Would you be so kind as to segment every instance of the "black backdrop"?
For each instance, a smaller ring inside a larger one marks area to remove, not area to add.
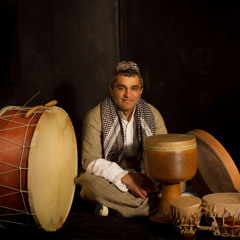
[[[231,155],[238,167],[240,166],[239,137],[240,133],[239,116],[238,82],[240,75],[239,61],[240,49],[240,10],[239,1],[235,0],[204,1],[134,0],[50,0],[0,0],[1,31],[0,50],[0,107],[11,105],[21,106],[37,92],[42,91],[29,105],[36,105],[43,104],[53,99],[58,99],[58,105],[66,110],[72,119],[76,132],[80,152],[81,125],[86,111],[98,103],[105,95],[110,75],[115,64],[120,60],[134,60],[140,65],[144,79],[144,88],[143,97],[159,109],[165,120],[169,132],[183,133],[196,128],[202,129],[213,135],[221,142]]]
[[[124,7],[122,29],[121,50],[122,58],[128,57],[137,61],[142,68],[145,82],[143,97],[147,99],[157,107],[163,115],[169,132],[185,132],[197,128],[203,129],[217,138],[229,152],[236,164],[240,166],[239,136],[240,132],[239,121],[240,114],[239,110],[240,104],[238,87],[240,75],[239,61],[240,49],[240,10],[239,1],[215,1],[211,0],[203,1],[170,1],[166,0],[154,1],[142,1],[133,0],[121,2]]]
[[[11,105],[22,106],[34,95],[40,91],[40,94],[31,101],[30,106],[43,104],[53,99],[58,100],[58,105],[67,111],[73,123],[76,133],[78,143],[79,157],[81,153],[81,130],[83,118],[87,110],[93,107],[105,96],[107,87],[112,70],[119,59],[119,48],[118,43],[119,35],[118,31],[119,15],[119,4],[118,0],[72,0],[68,1],[64,0],[0,0],[1,6],[1,23],[2,35],[1,39],[0,102],[0,107]]]

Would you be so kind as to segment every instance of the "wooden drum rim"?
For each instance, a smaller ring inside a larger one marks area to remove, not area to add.
[[[144,147],[144,150],[151,151],[165,152],[178,151],[183,151],[188,150],[195,149],[197,145],[196,142],[196,138],[186,134],[160,134],[158,135],[150,136],[145,139],[143,147]]]
[[[233,160],[229,154],[219,141],[216,139],[210,134],[203,130],[197,129],[195,129],[190,131],[186,134],[188,134],[192,135],[199,139],[210,148],[221,162],[222,166],[225,170],[233,185],[236,190],[236,191],[240,192],[240,175],[238,169],[235,164]]]

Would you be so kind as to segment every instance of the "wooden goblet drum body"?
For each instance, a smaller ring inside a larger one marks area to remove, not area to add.
[[[160,135],[156,135],[152,136],[146,138],[144,144],[144,162],[146,173],[150,178],[161,183],[162,183],[162,194],[161,205],[159,210],[156,215],[149,217],[153,222],[168,223],[172,221],[171,217],[170,208],[170,201],[175,197],[180,196],[180,182],[189,180],[194,176],[197,170],[197,152],[196,139],[194,136],[185,134],[164,134]]]

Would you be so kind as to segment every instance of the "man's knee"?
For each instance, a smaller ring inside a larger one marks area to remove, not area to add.
[[[82,199],[94,202],[98,202],[104,192],[104,191],[110,183],[106,180],[101,177],[95,176],[89,173],[83,173],[83,174],[79,176],[76,180],[76,184],[77,184],[81,187],[80,192],[80,196]]]

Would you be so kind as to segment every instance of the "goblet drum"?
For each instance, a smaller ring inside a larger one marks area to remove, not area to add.
[[[146,174],[152,179],[158,182],[162,183],[162,196],[161,201],[160,208],[156,214],[150,217],[150,220],[161,223],[168,223],[172,221],[170,209],[170,202],[174,197],[178,197],[181,193],[180,188],[180,182],[189,180],[194,176],[197,170],[197,150],[196,139],[194,136],[187,134],[163,134],[161,135],[157,135],[151,136],[146,138],[144,142],[144,162]]]

